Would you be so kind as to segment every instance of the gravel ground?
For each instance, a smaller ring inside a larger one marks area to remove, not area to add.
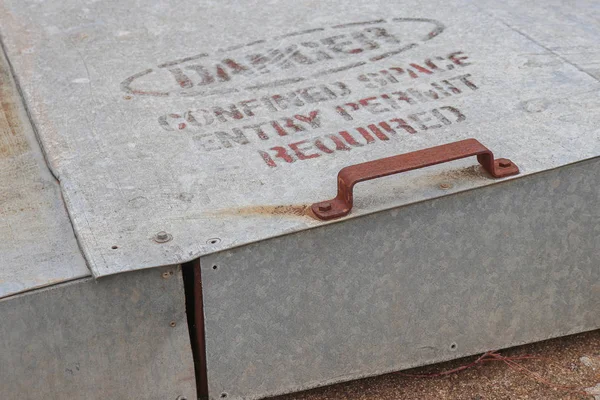
[[[474,400],[510,400],[517,399],[570,400],[600,400],[600,330],[589,332],[503,350],[498,352],[503,356],[509,357],[531,355],[538,358],[514,361],[538,376],[537,378],[524,371],[500,361],[493,361],[478,364],[474,367],[444,376],[425,378],[409,377],[396,373],[340,384],[291,395],[277,397],[272,400],[427,400],[431,399]],[[415,369],[402,372],[406,374],[428,374],[448,371],[475,361],[479,357],[475,356]]]

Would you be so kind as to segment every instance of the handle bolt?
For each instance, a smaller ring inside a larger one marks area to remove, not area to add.
[[[166,232],[165,231],[161,231],[154,235],[154,241],[158,243],[164,243],[168,242],[172,240],[172,236]]]
[[[319,205],[318,209],[320,210],[318,211],[325,212],[329,211],[333,208],[332,207],[331,203],[324,203],[320,205]]]

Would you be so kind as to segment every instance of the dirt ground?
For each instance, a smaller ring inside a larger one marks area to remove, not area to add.
[[[471,364],[480,356],[470,357],[439,364],[331,386],[295,394],[274,398],[273,400],[434,400],[442,399],[463,400],[511,400],[515,399],[550,400],[600,400],[600,330],[589,332],[499,351],[500,355],[506,357],[532,356],[536,358],[508,361],[497,360],[478,363],[472,367],[443,376],[429,377],[410,377],[401,374],[421,375],[426,374],[437,374]]]

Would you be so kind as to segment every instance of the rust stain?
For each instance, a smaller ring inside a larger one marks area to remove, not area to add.
[[[259,206],[253,206],[234,208],[220,210],[216,213],[219,215],[229,215],[242,216],[261,215],[282,216],[299,217],[310,216],[310,207],[306,204],[297,204],[295,205],[279,205],[273,206],[269,205]]]
[[[4,55],[0,51],[0,159],[20,155],[30,148],[25,129],[29,129],[29,120],[24,114],[22,100],[16,89]],[[31,33],[26,20],[11,11],[0,0],[0,13],[5,19],[7,26],[12,26],[11,30],[22,34],[11,37],[16,54],[24,55],[29,53],[40,46],[39,40]],[[40,120],[44,120],[47,124],[44,133],[52,139],[56,139],[56,130],[47,118],[45,105],[38,93],[32,91],[30,100],[33,107],[40,113]],[[25,56],[20,59],[20,76],[24,83],[30,81],[34,73],[37,57]],[[12,134],[19,137],[21,142],[17,145],[6,143],[6,134],[3,138],[3,132],[6,128],[6,121],[12,130]],[[35,90],[35,87],[29,89]]]
[[[34,214],[42,200],[39,192],[44,189],[43,183],[35,179],[37,168],[37,160],[28,154],[31,149],[27,134],[27,128],[21,107],[21,101],[11,76],[4,56],[0,53],[0,182],[7,184],[10,190],[0,191],[0,216],[4,218],[17,214]]]
[[[13,87],[8,71],[4,68],[0,66],[0,158],[16,157],[24,153],[29,149],[29,145],[23,131],[21,119],[17,108],[15,102],[20,101]]]
[[[467,167],[445,171],[440,173],[436,175],[434,179],[436,180],[474,180],[489,179],[488,173],[480,165],[476,164],[475,165]]]
[[[251,216],[256,215],[275,216],[298,217],[309,217],[315,219],[320,220],[313,212],[309,204],[293,204],[291,205],[265,205],[231,208],[217,211],[215,215],[240,216]],[[490,180],[489,174],[478,164],[467,167],[445,171],[432,177],[430,176],[425,179],[424,185],[432,185],[436,186],[439,182],[450,182],[472,180]]]

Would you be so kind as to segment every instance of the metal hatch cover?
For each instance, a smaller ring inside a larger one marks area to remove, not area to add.
[[[255,3],[138,0],[134,12],[127,2],[0,0],[0,32],[50,164],[59,178],[78,239],[95,276],[183,262],[199,256],[324,224],[307,213],[310,204],[335,196],[337,171],[346,166],[473,137],[499,156],[512,159],[523,176],[600,155],[599,81],[566,60],[467,1],[404,2],[402,6],[384,1],[358,1],[342,11],[337,4],[290,1]],[[351,218],[494,183],[472,158],[357,185]]]

